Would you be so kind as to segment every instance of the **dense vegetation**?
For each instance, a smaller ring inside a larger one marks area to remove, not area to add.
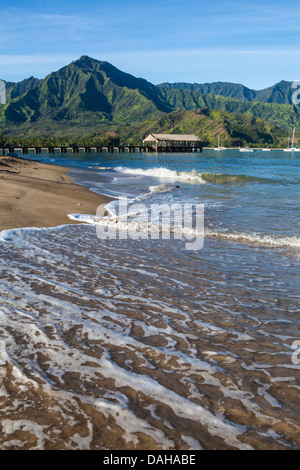
[[[112,145],[138,143],[150,132],[185,133],[193,133],[212,145],[216,145],[219,133],[224,146],[239,146],[249,144],[256,146],[278,146],[286,145],[288,132],[294,127],[300,127],[300,116],[298,108],[289,104],[291,89],[289,82],[283,82],[260,92],[248,89],[241,85],[218,83],[201,85],[197,84],[164,84],[155,86],[147,81],[122,72],[107,62],[102,62],[84,56],[41,80],[32,77],[19,83],[6,83],[7,95],[7,105],[0,105],[0,146],[20,146],[89,145]]]
[[[282,81],[263,90],[256,90],[250,89],[241,84],[230,83],[226,82],[216,82],[203,84],[193,83],[195,84],[185,83],[164,83],[156,86],[160,88],[169,89],[174,89],[194,91],[203,94],[221,95],[225,97],[235,98],[241,101],[256,101],[281,104],[292,104],[292,95],[295,90],[292,87],[292,82]]]
[[[181,89],[161,88],[161,92],[170,105],[177,109],[182,109],[191,110],[203,107],[207,107],[211,109],[247,115],[254,116],[274,124],[283,129],[290,130],[295,127],[300,129],[300,108],[290,104],[284,104],[272,103],[261,101],[249,101],[213,94],[204,94],[197,91],[185,89]]]

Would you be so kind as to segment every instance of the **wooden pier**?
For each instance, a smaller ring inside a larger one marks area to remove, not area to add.
[[[159,146],[154,147],[150,146],[125,146],[103,147],[64,147],[22,147],[16,148],[12,147],[6,148],[0,148],[0,155],[4,156],[7,155],[36,155],[40,154],[63,155],[69,155],[83,153],[93,155],[105,153],[160,153],[164,152],[169,153],[175,153],[202,152],[203,147],[193,147],[167,146],[169,147]]]

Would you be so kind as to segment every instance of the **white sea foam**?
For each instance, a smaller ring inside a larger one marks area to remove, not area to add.
[[[189,172],[183,171],[177,171],[162,167],[156,168],[145,169],[135,168],[129,168],[120,166],[116,167],[116,171],[118,171],[121,173],[132,175],[146,176],[153,177],[175,181],[180,181],[185,183],[200,184],[206,184],[206,181],[202,178],[201,173],[194,170]]]
[[[296,237],[278,237],[270,235],[263,235],[255,233],[239,233],[229,232],[214,230],[205,230],[205,236],[209,237],[213,237],[235,241],[242,242],[244,241],[256,244],[267,245],[275,247],[291,247],[300,248],[300,238]]]
[[[155,195],[160,194],[162,194],[173,191],[177,188],[176,187],[167,185],[168,184],[161,184],[163,185],[150,186],[149,188],[149,192],[146,193],[136,197],[133,201],[136,202],[143,200],[148,199]]]
[[[63,229],[69,225],[59,225],[61,226],[43,228],[37,227],[27,227],[11,229],[4,230],[0,231],[0,242],[8,242],[12,240],[15,242],[14,234],[20,237],[20,242],[21,240],[23,235],[29,235],[29,236],[33,233],[38,233],[45,232],[53,230],[59,230]]]
[[[204,236],[208,238],[217,238],[231,241],[245,242],[273,247],[283,247],[300,248],[300,238],[296,237],[277,237],[269,235],[262,235],[254,233],[239,233],[216,230],[205,229]],[[101,218],[90,215],[78,214],[70,214],[69,217],[72,220],[76,220],[80,222],[95,225],[100,224],[106,227],[116,227],[116,223],[119,230],[124,230],[127,228],[129,232],[151,233],[151,230],[156,228],[149,223],[148,220],[142,221],[140,217],[136,223],[133,219],[123,223],[121,219],[116,220],[110,217],[105,217]],[[203,235],[202,230],[186,227],[182,230],[182,227],[175,225],[171,227],[161,227],[161,233],[174,233],[181,230],[183,235],[191,239],[194,237],[199,237]],[[133,216],[130,212],[126,216]]]
[[[263,334],[258,329],[248,330],[253,337],[246,334],[245,323],[239,323],[237,314],[223,311],[220,320],[203,321],[205,302],[209,303],[211,315],[220,308],[215,295],[203,295],[202,280],[181,257],[170,271],[168,260],[161,257],[155,258],[155,249],[151,254],[140,244],[133,249],[127,243],[118,246],[96,243],[92,228],[76,225],[61,230],[19,230],[3,234],[3,240],[10,243],[2,247],[4,256],[12,254],[1,282],[1,302],[0,314],[2,335],[0,345],[1,371],[5,363],[13,364],[12,375],[16,391],[21,394],[14,401],[15,410],[22,410],[22,397],[33,387],[41,387],[44,395],[48,393],[56,400],[57,411],[70,427],[74,426],[74,415],[86,423],[85,434],[74,433],[68,442],[69,446],[78,449],[88,449],[93,441],[93,426],[91,418],[80,404],[86,404],[105,416],[108,428],[111,418],[123,432],[122,438],[130,445],[139,445],[139,433],[147,436],[167,450],[175,447],[172,433],[179,431],[180,439],[192,449],[201,449],[197,434],[182,428],[176,420],[193,421],[195,426],[201,425],[212,438],[221,439],[233,448],[251,448],[247,437],[248,425],[224,412],[212,410],[202,398],[210,389],[217,398],[214,404],[228,397],[233,400],[255,419],[270,425],[275,422],[256,401],[255,391],[259,390],[260,394],[276,412],[281,400],[270,392],[262,379],[252,391],[232,367],[235,361],[240,366],[241,344]],[[22,447],[23,443],[14,437],[15,425],[38,437],[34,448],[42,448],[54,427],[28,420],[19,412],[18,420],[7,417],[3,427],[7,440],[3,448]],[[141,400],[138,404],[148,412],[143,416],[135,413],[127,390],[132,390]],[[79,386],[69,391],[65,384],[67,374],[75,374]],[[73,214],[74,220],[89,224],[96,223],[92,215]],[[177,419],[173,421],[160,407],[170,407]],[[96,388],[101,376],[109,383],[107,389]],[[258,357],[253,369],[259,374],[262,366]],[[0,389],[0,395],[10,398],[4,384]],[[230,348],[236,344],[240,346],[233,353]],[[218,284],[221,298],[223,285]],[[44,356],[39,362],[38,356],[42,351]],[[266,328],[272,328],[272,324],[266,324]]]

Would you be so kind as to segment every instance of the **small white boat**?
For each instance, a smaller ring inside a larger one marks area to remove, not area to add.
[[[245,148],[240,148],[239,151],[242,152],[254,152],[254,149],[252,149],[248,147],[243,147]]]
[[[288,137],[288,147],[284,149],[282,149],[286,152],[296,152],[300,151],[300,149],[299,148],[294,146],[295,129],[295,128],[293,129],[292,144],[290,148],[289,145],[289,140],[290,140]]]
[[[271,151],[271,149],[269,148],[263,148],[260,150],[265,151]]]
[[[217,151],[224,150],[225,150],[225,147],[220,146],[220,137],[218,134],[218,147],[213,149]]]

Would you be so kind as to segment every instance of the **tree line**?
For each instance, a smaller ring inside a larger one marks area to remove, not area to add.
[[[6,135],[0,132],[0,148],[45,147],[45,148],[54,147],[87,147],[91,146],[98,147],[110,147],[122,145],[126,145],[122,141],[121,136],[117,134],[109,132],[101,135],[81,136],[76,136],[72,137],[68,136],[49,137],[39,136],[31,136],[25,137]],[[133,142],[127,142],[127,145],[133,144]]]

